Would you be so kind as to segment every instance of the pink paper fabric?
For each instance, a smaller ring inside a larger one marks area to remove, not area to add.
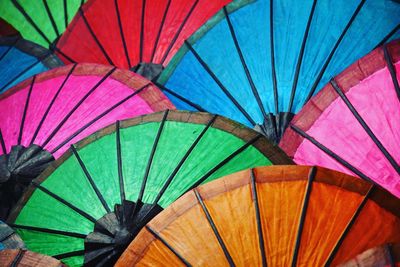
[[[89,70],[84,75],[81,70],[79,74],[70,76],[57,97],[33,143],[43,147],[50,152],[79,129],[88,123],[139,88],[150,82],[140,76],[127,71],[118,70],[118,76],[122,79],[117,79],[112,75],[108,78],[84,100],[66,121],[49,142],[45,144],[47,138],[67,115],[102,78],[111,68],[93,64],[80,64],[75,68]],[[123,103],[92,124],[53,154],[57,160],[70,145],[98,130],[116,121],[167,109],[174,109],[174,107],[158,88],[152,84],[138,94]],[[22,131],[21,145],[29,146],[33,136],[47,108],[50,104],[57,91],[66,78],[68,72],[59,70],[65,68],[71,69],[71,65],[54,70],[52,74],[45,73],[49,78],[37,79],[33,86]],[[7,152],[9,152],[12,146],[17,144],[22,123],[22,119],[30,85],[30,80],[24,82],[22,88],[12,89],[8,95],[0,100],[0,125]],[[107,68],[105,72],[100,75],[96,70],[93,75],[89,71],[98,68]],[[129,81],[129,84],[123,83],[124,79]]]

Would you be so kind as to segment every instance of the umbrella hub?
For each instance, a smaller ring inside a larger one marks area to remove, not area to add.
[[[260,125],[256,125],[254,129],[255,130],[261,133],[267,137],[268,139],[276,144],[278,144],[290,122],[294,116],[294,114],[289,112],[281,112],[277,115],[273,115],[275,114],[270,113],[264,118],[264,122]]]
[[[162,211],[161,206],[144,203],[140,201],[136,202],[124,200],[122,204],[116,204],[113,212],[110,212],[105,215],[96,222],[94,229],[85,239],[85,253],[84,260],[85,266],[112,266],[134,238],[150,219]]]
[[[10,210],[22,195],[25,189],[30,183],[34,179],[55,159],[50,153],[39,146],[34,144],[27,147],[20,145],[13,146],[8,154],[4,154],[0,156],[0,219],[5,220],[9,214]]]
[[[163,71],[164,67],[160,64],[150,63],[146,63],[142,62],[137,65],[131,68],[131,70],[140,75],[152,81],[156,80],[162,71]]]

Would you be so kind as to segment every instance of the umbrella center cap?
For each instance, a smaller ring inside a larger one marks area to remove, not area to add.
[[[137,65],[130,69],[140,75],[152,81],[156,80],[160,74],[163,70],[164,69],[162,65],[161,64],[149,63],[140,63]]]
[[[129,244],[132,241],[133,237],[131,233],[124,227],[123,228],[117,231],[115,235],[114,240],[116,247],[122,247],[122,249],[125,249]]]

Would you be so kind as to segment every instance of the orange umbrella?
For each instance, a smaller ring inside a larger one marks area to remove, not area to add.
[[[25,250],[19,249],[6,250],[0,251],[0,265],[3,266],[18,267],[16,266],[25,267],[31,266],[40,267],[57,267],[66,266],[58,260],[49,256],[44,255]]]
[[[341,267],[355,267],[390,266],[400,266],[400,242],[395,244],[387,244],[373,248],[369,249],[358,255],[351,260],[343,264],[338,265]]]
[[[400,242],[400,200],[372,184],[344,174],[322,168],[301,166],[272,166],[239,172],[214,181],[188,192],[146,225],[117,262],[117,266],[160,266],[166,263],[171,266],[191,265],[234,266],[326,266],[348,261],[367,249],[387,243]]]

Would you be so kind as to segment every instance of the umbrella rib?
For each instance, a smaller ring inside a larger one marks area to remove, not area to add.
[[[174,92],[163,85],[162,85],[157,82],[155,82],[155,86],[156,84],[162,91],[166,91],[168,93],[172,95],[180,100],[185,103],[196,109],[197,109],[197,111],[205,112],[207,111],[200,106],[194,103],[180,95]]]
[[[125,194],[124,181],[122,165],[122,154],[121,150],[120,131],[120,122],[118,119],[116,122],[116,141],[117,159],[118,175],[119,179],[120,195],[121,202],[122,204],[125,200],[126,199]],[[124,211],[124,209],[120,209],[122,210],[123,213]]]
[[[143,61],[143,55],[144,37],[144,21],[145,12],[146,0],[142,0],[141,15],[140,33],[139,53],[139,63]]]
[[[6,149],[5,141],[2,133],[2,131],[0,128],[0,142],[3,153],[4,154],[6,154],[7,150]]]
[[[85,95],[70,111],[62,120],[51,133],[41,146],[45,147],[48,143],[55,135],[61,128],[65,123],[80,106],[102,83],[114,72],[116,68],[114,66],[105,76],[101,78],[101,80],[90,89]]]
[[[253,169],[252,168],[250,172],[251,178],[251,182],[252,196],[254,200],[255,211],[256,215],[257,230],[259,246],[262,261],[262,265],[263,267],[267,267],[267,261],[266,257],[264,240],[262,226],[260,210],[258,197],[255,174]]]
[[[397,74],[390,55],[386,45],[383,46],[383,47],[385,62],[386,60],[386,64],[389,70],[396,93],[399,100],[400,102],[400,88],[399,83],[397,79]]]
[[[203,60],[200,56],[190,44],[190,43],[185,40],[185,42],[184,42],[189,49],[198,61],[206,71],[212,78],[224,93],[232,102],[236,107],[246,118],[252,125],[256,125],[256,123],[251,117],[239,103],[231,94],[227,89],[217,77],[210,68]]]
[[[229,15],[227,11],[226,6],[223,7],[224,14],[226,18],[229,30],[234,43],[235,47],[240,59],[241,64],[245,72],[245,74],[251,88],[252,92],[261,111],[265,119],[267,116],[266,112],[259,94],[255,84],[249,70],[244,58],[243,54],[238,42],[237,37],[230,19]]]
[[[359,13],[363,6],[365,2],[365,0],[361,0],[360,2],[345,28],[336,42],[333,48],[327,58],[324,64],[312,86],[310,91],[305,101],[306,102],[310,100],[310,99],[313,95],[329,64],[341,42],[344,37],[347,33],[348,30]]]
[[[43,32],[37,25],[33,20],[27,13],[24,9],[17,1],[18,0],[11,0],[11,1],[16,9],[22,14],[29,23],[37,32],[50,46],[51,44],[51,42]]]
[[[51,229],[47,228],[38,227],[21,225],[15,224],[9,224],[11,227],[19,229],[28,230],[33,231],[46,233],[60,235],[71,237],[79,238],[84,239],[86,238],[86,235],[84,234],[77,233]]]
[[[369,199],[369,198],[371,194],[374,190],[375,189],[375,185],[371,185],[367,192],[364,196],[362,201],[359,205],[357,209],[346,226],[340,237],[336,243],[334,247],[330,253],[325,263],[324,262],[324,266],[330,266],[336,255],[346,236],[355,222],[365,205]]]
[[[61,55],[71,63],[78,63],[70,57],[68,56],[57,47],[58,46],[53,45],[49,48],[53,51],[55,51]],[[58,38],[57,41],[59,40]]]
[[[395,261],[393,253],[391,244],[386,244],[387,253],[389,258],[390,267],[396,267]]]
[[[55,153],[57,151],[62,147],[69,142],[79,134],[90,126],[97,121],[112,111],[116,108],[124,103],[133,97],[141,92],[151,84],[149,83],[138,89],[133,93],[129,95],[109,108],[105,111],[94,118],[72,134],[72,135],[67,138],[61,143],[51,151],[51,153]]]
[[[83,11],[81,7],[79,8],[79,12],[82,18],[85,25],[89,31],[90,34],[93,38],[97,45],[98,46],[105,57],[110,65],[114,65],[113,61],[111,59],[102,45],[95,34],[94,34],[93,30],[90,25],[85,16]]]
[[[26,251],[27,250],[19,249],[17,254],[15,258],[13,260],[10,265],[10,267],[17,267],[22,259]]]
[[[191,264],[182,256],[163,238],[154,230],[149,226],[147,225],[144,227],[158,240],[166,247],[176,256],[177,256],[180,261],[186,266],[191,266]]]
[[[187,159],[200,141],[204,135],[215,121],[218,115],[215,115],[210,119],[205,127],[197,137],[180,161],[163,186],[153,203],[153,205],[157,204],[157,203],[165,192],[174,178],[181,168]]]
[[[111,210],[96,184],[93,179],[86,167],[84,163],[78,153],[74,145],[71,145],[71,150],[78,161],[79,164],[81,168],[89,182],[92,188],[95,192],[99,200],[103,206],[105,210],[109,213],[111,212]]]
[[[138,197],[138,201],[136,202],[140,202],[142,200],[144,193],[147,181],[150,171],[152,164],[153,159],[156,151],[159,140],[161,136],[164,125],[168,115],[169,110],[165,110],[163,117],[156,135],[152,148],[149,159],[148,160],[141,186],[140,191]]]
[[[168,0],[166,8],[164,11],[164,12],[160,26],[154,45],[152,52],[151,59],[150,61],[153,62],[155,54],[159,41],[165,23],[166,17],[168,13],[171,2],[171,0]]]
[[[23,132],[25,122],[27,111],[29,107],[30,100],[31,94],[33,88],[34,82],[35,84],[36,75],[34,75],[31,80],[31,83],[29,89],[24,107],[22,118],[20,126],[17,144],[20,145],[21,143]]]
[[[299,54],[299,57],[297,61],[294,78],[292,86],[290,98],[288,111],[291,112],[293,107],[294,99],[297,88],[298,81],[302,63],[306,45],[308,36],[309,36],[309,32],[315,11],[317,0],[314,0],[311,9],[304,34]]]
[[[202,198],[197,190],[198,189],[193,189],[193,191],[205,215],[208,222],[212,229],[214,234],[217,239],[220,246],[224,253],[225,257],[228,262],[230,266],[235,266],[235,264],[223,240],[220,234],[219,233],[217,228]]]
[[[262,137],[262,134],[257,134],[256,136],[247,142],[246,143],[231,154],[222,161],[209,171],[202,177],[193,185],[189,188],[186,192],[193,189],[198,186],[213,174],[219,169],[226,164],[235,157],[257,141]]]
[[[385,43],[399,30],[400,30],[400,24],[399,24],[395,26],[382,40],[374,49],[375,49],[381,46]]]
[[[355,108],[334,79],[333,78],[330,82],[330,83],[334,89],[348,108],[364,130],[383,154],[385,157],[390,163],[399,175],[400,173],[400,167],[397,163],[396,161],[390,154],[373,132]]]
[[[20,39],[20,37],[19,37],[15,39],[14,42],[10,45],[9,46],[5,52],[0,56],[0,61],[3,60],[6,55],[10,52],[13,47],[14,49],[17,43]]]
[[[193,12],[197,5],[199,1],[200,0],[196,0],[192,6],[188,13],[184,19],[182,23],[176,32],[175,36],[174,37],[169,45],[162,58],[161,63],[163,65],[170,51],[177,40],[183,28],[187,22],[187,21]]]
[[[34,67],[39,64],[44,57],[42,58],[38,58],[37,61],[28,66],[23,70],[16,75],[18,76],[15,76],[2,87],[1,86],[0,92],[1,92],[10,85],[14,82],[24,74],[28,71]]]
[[[292,130],[293,130],[298,134],[309,141],[318,148],[332,158],[357,175],[358,176],[367,181],[372,183],[376,183],[370,179],[370,178],[355,167],[325,146],[312,137],[295,125],[291,124],[290,126]]]
[[[52,26],[56,34],[57,38],[61,35],[60,34],[57,27],[53,16],[48,5],[47,0],[43,0],[43,3],[45,7],[46,12],[50,20]]]
[[[271,62],[271,71],[273,86],[274,100],[275,110],[275,114],[276,116],[279,112],[278,107],[279,107],[278,98],[278,89],[276,73],[275,59],[274,38],[273,17],[273,0],[271,0],[270,3],[270,31],[270,42]],[[276,125],[275,127],[276,137],[277,135],[278,137]]]
[[[37,128],[36,129],[32,138],[30,144],[33,144],[40,130],[50,111],[53,106],[54,103],[60,93],[62,89],[73,72],[76,66],[76,64],[75,63],[69,71],[66,77],[58,89],[56,93],[52,99],[50,103],[40,121]]]
[[[68,26],[68,11],[67,0],[63,0],[64,17],[65,28],[69,27]]]
[[[301,243],[301,239],[305,220],[310,197],[312,189],[312,185],[316,176],[317,168],[313,166],[310,170],[310,171],[308,175],[308,181],[306,187],[306,191],[304,196],[301,214],[298,227],[296,241],[291,266],[293,267],[297,266],[298,255]]]
[[[36,182],[34,181],[32,181],[32,185],[51,197],[56,200],[63,204],[80,215],[90,221],[96,224],[96,219],[87,213],[80,209],[75,206],[61,197],[42,186]]]
[[[131,64],[126,42],[122,25],[120,13],[118,4],[118,0],[114,0],[115,8],[116,8],[116,12],[120,34],[122,41],[123,46],[126,59],[128,64],[128,68],[131,68]]]
[[[56,255],[51,256],[59,260],[66,258],[77,256],[83,256],[85,254],[85,250],[78,250],[70,252],[69,252]]]

